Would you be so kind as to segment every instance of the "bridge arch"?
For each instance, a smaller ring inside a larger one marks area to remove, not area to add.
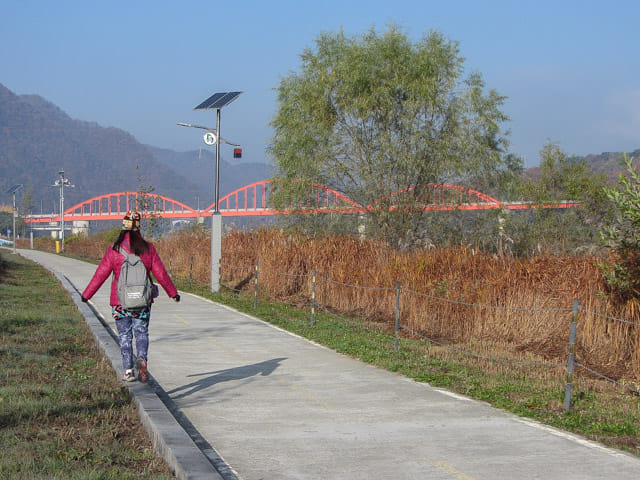
[[[72,207],[65,211],[65,216],[77,220],[84,220],[83,216],[91,217],[99,214],[102,219],[121,219],[126,212],[132,210],[137,210],[144,214],[156,214],[165,217],[197,216],[197,211],[183,203],[165,196],[152,193],[130,192],[117,192],[94,197]]]
[[[273,215],[278,213],[287,214],[296,211],[307,213],[317,213],[338,211],[345,213],[349,211],[362,211],[362,206],[358,204],[340,192],[320,184],[313,183],[309,198],[309,203],[305,205],[291,206],[287,210],[279,211],[271,209],[268,204],[268,198],[271,190],[269,186],[274,182],[270,179],[253,183],[240,188],[220,198],[219,209],[223,216]],[[208,213],[215,208],[215,202],[205,209]]]
[[[183,203],[165,196],[152,193],[129,192],[125,191],[106,194],[93,197],[64,210],[65,220],[72,221],[111,220],[120,220],[129,210],[137,210],[146,215],[156,215],[166,218],[181,218],[198,217],[198,211]],[[60,214],[53,215],[31,216],[30,221],[34,223],[55,222],[60,220]]]
[[[327,213],[331,212],[350,213],[366,212],[375,208],[375,203],[364,207],[342,193],[338,191],[317,183],[311,184],[313,190],[310,194],[308,204],[292,206],[280,212],[273,210],[268,206],[269,186],[273,180],[264,180],[240,188],[226,195],[220,199],[219,210],[223,216],[264,215],[299,213]],[[391,198],[414,192],[419,188],[418,199],[421,203],[420,208],[424,210],[451,210],[455,209],[470,210],[505,208],[504,204],[492,197],[477,190],[452,184],[429,184],[405,188],[391,194],[384,198]],[[207,213],[215,208],[215,202],[206,208]],[[391,202],[391,209],[398,207]]]

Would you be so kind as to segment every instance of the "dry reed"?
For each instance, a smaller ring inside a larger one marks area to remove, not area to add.
[[[463,343],[475,338],[507,345],[512,353],[529,352],[549,361],[564,362],[567,358],[573,300],[579,301],[577,355],[582,364],[614,378],[640,379],[639,326],[608,319],[602,316],[623,318],[630,322],[640,323],[640,313],[634,304],[614,305],[605,294],[606,286],[598,264],[601,259],[593,256],[559,256],[545,255],[530,259],[498,257],[464,248],[457,248],[398,252],[383,244],[349,237],[336,236],[312,239],[272,229],[247,233],[236,231],[226,235],[223,241],[223,264],[252,266],[258,261],[260,287],[272,296],[287,301],[309,301],[311,294],[311,271],[317,271],[316,298],[319,304],[332,311],[392,325],[394,320],[396,285],[401,284],[401,317],[403,325],[429,338],[452,343]],[[223,265],[222,282],[236,282],[240,277]]]

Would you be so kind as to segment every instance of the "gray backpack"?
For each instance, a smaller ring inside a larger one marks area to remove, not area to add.
[[[122,247],[120,250],[124,257],[117,285],[117,293],[120,304],[124,309],[131,310],[139,310],[149,308],[153,297],[153,285],[146,268],[141,258],[134,254],[126,252]]]

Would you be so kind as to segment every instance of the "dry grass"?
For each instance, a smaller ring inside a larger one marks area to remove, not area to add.
[[[579,301],[577,354],[582,363],[614,378],[640,380],[640,353],[637,326],[609,320],[597,315],[585,314],[583,310],[640,323],[640,313],[634,303],[615,305],[605,296],[606,287],[595,256],[561,257],[546,255],[530,259],[498,257],[463,248],[399,252],[379,243],[347,237],[309,239],[275,230],[261,230],[250,233],[233,232],[223,238],[223,259],[222,280],[230,284],[240,280],[236,270],[223,265],[251,265],[258,261],[260,287],[271,295],[284,300],[311,298],[311,273],[315,269],[317,273],[316,297],[318,303],[334,311],[393,325],[395,314],[395,288],[398,283],[403,287],[401,295],[401,324],[430,338],[458,343],[476,339],[498,342],[509,352],[530,352],[549,361],[566,362],[574,298]]]

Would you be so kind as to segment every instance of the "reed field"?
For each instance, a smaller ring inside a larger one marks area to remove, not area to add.
[[[315,301],[318,308],[340,315],[373,323],[382,328],[392,329],[395,321],[397,286],[401,286],[399,302],[402,331],[405,335],[417,335],[444,345],[477,345],[476,355],[485,355],[489,344],[492,356],[566,364],[574,298],[578,302],[576,356],[581,364],[605,376],[637,387],[640,380],[640,312],[637,299],[615,305],[606,293],[607,288],[598,263],[607,260],[596,256],[562,256],[542,255],[527,259],[497,256],[461,247],[400,252],[378,242],[343,236],[308,238],[275,229],[258,229],[251,232],[231,231],[223,236],[221,278],[225,286],[254,293],[253,275],[257,261],[260,294],[308,309],[312,293],[312,272],[316,272]],[[201,231],[181,231],[154,241],[167,269],[175,276],[205,285],[209,282],[210,248],[209,234]],[[88,239],[68,241],[65,252],[98,260],[111,243],[107,238],[93,237]]]

